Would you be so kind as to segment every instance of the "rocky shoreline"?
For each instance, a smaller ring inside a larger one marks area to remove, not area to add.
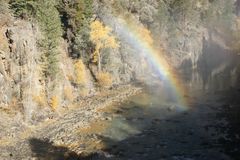
[[[81,153],[83,149],[77,145],[83,140],[78,130],[87,126],[92,122],[98,119],[106,118],[103,112],[97,112],[101,109],[114,104],[118,105],[125,101],[128,97],[132,96],[141,92],[141,88],[130,85],[123,85],[121,86],[115,87],[109,90],[103,90],[98,94],[94,96],[86,98],[79,103],[75,107],[70,109],[63,114],[57,118],[50,119],[35,126],[28,127],[24,127],[24,131],[17,133],[19,134],[13,135],[13,134],[6,137],[1,138],[0,148],[1,152],[0,155],[1,159],[30,159],[34,157],[32,153],[34,143],[34,140],[45,141],[58,146],[65,146],[70,149],[77,153]],[[40,146],[39,146],[41,151],[41,144]]]

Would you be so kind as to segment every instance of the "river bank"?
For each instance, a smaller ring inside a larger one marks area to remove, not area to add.
[[[239,160],[239,121],[239,98],[240,92],[236,88],[223,91],[213,91],[202,90],[194,91],[195,94],[189,94],[192,99],[192,103],[189,109],[184,111],[174,110],[170,110],[167,104],[160,100],[159,94],[145,91],[141,94],[133,97],[126,103],[117,108],[108,109],[107,111],[112,115],[112,119],[101,132],[97,132],[98,142],[102,143],[101,149],[96,149],[90,154],[85,155],[83,154],[77,159],[92,160],[158,160],[213,160],[217,159],[226,160]],[[157,97],[154,101],[153,97]]]
[[[34,126],[23,125],[22,124],[22,128],[17,128],[13,126],[7,126],[7,124],[1,123],[2,126],[1,133],[7,132],[11,132],[13,133],[8,133],[1,137],[0,142],[0,159],[15,159],[13,160],[22,159],[28,159],[34,157],[31,146],[36,143],[34,140],[45,141],[50,142],[56,145],[60,146],[64,146],[72,148],[74,147],[79,149],[79,146],[75,147],[81,140],[81,135],[78,130],[81,128],[87,127],[89,123],[97,119],[108,118],[103,115],[105,113],[98,113],[98,110],[107,106],[115,104],[118,105],[125,101],[128,97],[140,93],[142,88],[131,85],[124,85],[122,86],[118,86],[110,89],[106,89],[102,90],[97,94],[93,96],[82,100],[75,104],[75,106],[64,112],[58,117],[54,117],[47,120]],[[43,150],[48,148],[43,145]],[[45,157],[45,159],[51,159],[51,155],[49,158]],[[41,144],[39,146],[41,151]],[[21,127],[20,123],[18,127]]]
[[[171,108],[172,104],[167,97],[163,97],[168,93],[162,91],[160,86],[152,86],[143,90],[141,88],[132,86],[122,86],[114,91],[107,91],[98,96],[86,99],[78,108],[73,109],[57,119],[52,119],[42,124],[22,133],[15,141],[5,145],[1,144],[0,148],[1,152],[0,156],[3,160],[7,159],[22,160],[28,159],[35,160],[136,160],[210,160],[214,159],[229,160],[238,160],[239,146],[239,102],[238,98],[240,94],[239,90],[212,91],[196,90],[187,94],[192,101],[187,110],[180,110],[176,108]]]

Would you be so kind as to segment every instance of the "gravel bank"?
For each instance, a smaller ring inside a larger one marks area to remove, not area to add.
[[[26,127],[25,131],[21,132],[13,137],[2,138],[2,142],[5,141],[5,143],[1,143],[0,148],[1,152],[0,153],[1,160],[8,160],[12,159],[16,160],[29,159],[59,159],[67,155],[56,155],[49,151],[49,146],[62,146],[63,151],[70,149],[76,153],[81,154],[85,146],[79,146],[84,139],[84,138],[79,131],[80,129],[88,126],[92,122],[98,119],[106,118],[103,112],[98,112],[98,110],[114,104],[120,104],[126,100],[130,96],[137,94],[141,92],[141,88],[130,85],[125,85],[113,88],[110,90],[102,90],[101,93],[91,97],[89,97],[79,102],[77,106],[68,110],[67,112],[63,114],[58,118],[50,119],[42,123],[35,126]],[[41,158],[35,158],[37,157],[43,157]]]

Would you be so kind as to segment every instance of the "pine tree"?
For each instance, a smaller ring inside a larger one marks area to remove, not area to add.
[[[41,47],[43,52],[42,59],[45,66],[44,71],[43,69],[44,74],[46,77],[50,76],[51,78],[55,78],[58,72],[58,53],[57,48],[59,43],[59,39],[60,39],[62,34],[61,23],[58,11],[56,8],[56,1],[54,0],[41,0],[37,5],[37,9],[36,18],[44,35],[42,39],[39,41],[40,47]]]

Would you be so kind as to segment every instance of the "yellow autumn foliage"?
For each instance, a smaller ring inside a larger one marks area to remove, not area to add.
[[[80,59],[78,60],[74,63],[75,72],[76,76],[75,81],[76,84],[85,86],[86,85],[88,80],[87,77],[86,69],[84,64],[82,60]]]
[[[80,92],[79,90],[79,94],[81,97],[85,97],[89,94],[89,90],[86,88],[81,88]]]
[[[39,106],[43,107],[47,105],[47,102],[46,97],[44,93],[40,93],[39,95],[33,95],[33,97],[32,97],[34,102],[36,102],[38,106]]]
[[[105,48],[117,48],[119,46],[114,36],[112,35],[111,34],[112,29],[107,26],[104,26],[102,22],[98,21],[95,21],[90,24],[91,33],[90,31],[90,39],[97,47],[98,45],[98,49]]]
[[[153,40],[152,35],[151,37],[151,33],[147,28],[140,26],[142,27],[138,27],[136,31],[137,31],[137,33],[140,37],[144,39],[144,40],[148,45],[152,46],[154,41]]]
[[[101,49],[110,48],[115,48],[119,47],[119,45],[116,40],[114,36],[112,35],[111,34],[112,29],[107,26],[104,26],[103,23],[97,20],[95,21],[93,21],[90,25],[90,39],[95,45],[95,50],[93,54],[93,62],[98,62],[98,68],[100,72],[101,70],[101,58],[100,51]]]
[[[70,86],[68,86],[64,88],[64,98],[70,101],[73,101],[74,99],[74,97],[72,89]]]
[[[97,78],[98,84],[102,87],[107,87],[111,86],[113,81],[112,76],[110,73],[106,72],[101,72],[97,74]]]
[[[51,100],[50,98],[50,104],[49,102],[51,109],[52,107],[53,112],[54,111],[58,108],[59,104],[59,98],[56,96],[52,96]]]

